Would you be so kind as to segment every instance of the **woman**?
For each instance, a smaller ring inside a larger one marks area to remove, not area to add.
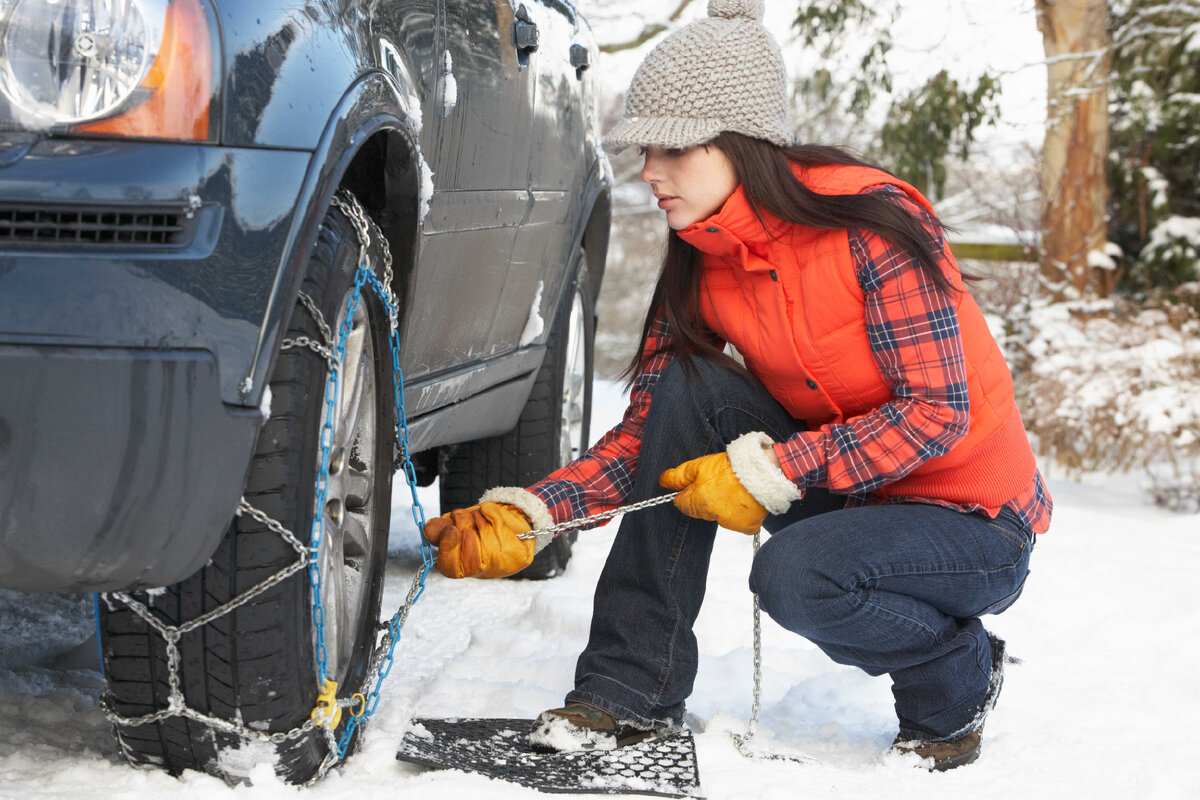
[[[1048,528],[1051,507],[1015,405],[1010,373],[951,256],[930,205],[913,187],[834,148],[788,145],[786,84],[779,49],[762,24],[762,0],[710,0],[709,18],[688,25],[658,45],[637,70],[624,114],[605,145],[643,149],[642,179],[651,185],[670,227],[665,263],[648,312],[625,418],[583,457],[528,489],[502,487],[485,492],[480,505],[429,522],[424,535],[439,548],[437,567],[450,577],[508,575],[528,564],[538,546],[518,534],[676,490],[675,502],[624,517],[596,589],[591,633],[565,706],[541,714],[530,739],[545,747],[615,746],[679,727],[698,664],[694,634],[717,525],[749,534],[764,526],[772,535],[755,556],[749,584],[766,612],[783,627],[810,639],[835,661],[892,678],[899,731],[892,750],[917,753],[933,770],[960,766],[977,758],[983,722],[1001,687],[1005,646],[978,619],[1009,607],[1022,590],[1036,533]],[[724,352],[728,344],[742,356],[744,367]]]

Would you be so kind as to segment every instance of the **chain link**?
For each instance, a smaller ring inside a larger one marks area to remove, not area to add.
[[[286,339],[281,342],[281,350],[286,350],[298,348],[306,348],[311,350],[321,356],[332,369],[335,363],[335,356],[333,350],[317,341],[305,336],[297,337]]]
[[[745,734],[730,732],[730,736],[740,754],[744,757],[773,760],[785,760],[803,764],[819,764],[818,760],[811,757],[798,755],[788,755],[751,749],[750,745],[757,733],[761,708],[762,654],[761,631],[761,611],[758,594],[753,593],[753,698],[751,716]],[[757,555],[761,541],[761,531],[756,531],[753,536],[753,554]]]
[[[321,333],[321,340],[326,348],[332,351],[334,345],[333,334],[322,313],[313,299],[306,293],[302,291],[298,293],[298,300],[307,310],[318,327]]]
[[[115,725],[130,727],[159,722],[171,717],[180,716],[199,722],[226,733],[245,736],[262,741],[280,743],[297,738],[313,728],[316,723],[310,720],[298,729],[270,734],[201,713],[187,706],[180,684],[178,643],[182,636],[237,609],[305,567],[310,555],[309,550],[285,527],[243,499],[239,502],[238,513],[248,514],[284,539],[298,554],[297,560],[231,600],[183,624],[169,625],[158,618],[145,604],[123,592],[107,593],[105,597],[120,601],[158,633],[165,641],[168,666],[168,708],[137,717],[125,717],[104,706],[105,717]]]
[[[679,492],[673,492],[624,506],[587,516],[577,518],[517,535],[518,539],[529,539],[548,534],[556,535],[561,532],[609,519],[616,516],[641,510],[663,504],[672,500],[677,496]]]
[[[292,730],[268,733],[188,708],[181,686],[179,643],[182,636],[228,614],[305,568],[309,571],[320,686],[327,677],[320,567],[317,558],[322,537],[324,496],[327,488],[333,417],[346,342],[363,287],[369,285],[387,311],[394,382],[393,400],[396,410],[396,451],[403,465],[412,500],[412,512],[418,531],[423,530],[425,518],[416,490],[416,475],[409,454],[402,374],[399,365],[398,307],[392,291],[392,260],[387,241],[354,196],[345,191],[334,197],[331,204],[341,210],[354,228],[360,247],[354,288],[347,302],[347,319],[339,329],[336,347],[331,330],[313,299],[301,291],[297,300],[311,315],[320,332],[322,342],[303,335],[282,340],[281,349],[306,348],[322,357],[329,367],[325,396],[327,417],[320,436],[322,459],[315,488],[317,497],[309,547],[303,544],[289,529],[243,499],[238,506],[238,514],[247,514],[278,535],[297,553],[297,560],[233,599],[181,625],[168,625],[144,604],[123,591],[105,594],[106,601],[123,603],[165,640],[168,671],[168,707],[137,717],[125,717],[104,706],[105,718],[118,727],[136,727],[180,716],[234,736],[280,744],[299,738],[319,728],[327,744],[327,754],[307,785],[317,782],[344,757],[354,733],[375,712],[382,683],[392,668],[395,647],[412,606],[424,591],[425,580],[433,564],[433,547],[421,538],[422,567],[414,578],[404,604],[381,629],[384,633],[372,656],[363,687],[372,687],[345,726],[340,741],[331,726],[312,718]],[[382,247],[383,281],[375,275],[368,252],[372,234]],[[351,697],[337,699],[337,706],[353,707],[357,701]]]
[[[305,336],[286,338],[281,342],[281,350],[286,350],[303,347],[311,350],[324,358],[331,370],[337,369],[337,364],[332,333],[320,310],[310,296],[301,291],[298,296],[298,300],[306,309],[320,330],[321,336],[321,341],[317,341]]]
[[[749,749],[749,745],[757,732],[761,707],[761,613],[758,595],[754,592],[753,596],[753,699],[751,717],[745,734],[730,733],[739,752],[744,756],[750,757],[754,755]],[[753,551],[756,556],[760,545],[761,531],[756,531],[753,536]]]

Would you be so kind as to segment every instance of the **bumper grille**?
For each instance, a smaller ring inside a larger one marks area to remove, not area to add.
[[[184,246],[190,242],[194,229],[193,220],[179,207],[158,208],[41,206],[0,204],[0,246],[46,249],[74,248],[133,249],[170,248]]]

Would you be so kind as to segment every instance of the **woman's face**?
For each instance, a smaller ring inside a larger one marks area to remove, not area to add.
[[[712,145],[699,145],[680,150],[657,147],[646,147],[641,150],[645,160],[640,178],[651,185],[659,206],[665,211],[669,228],[681,230],[714,214],[737,188],[738,182],[732,164],[721,150]]]

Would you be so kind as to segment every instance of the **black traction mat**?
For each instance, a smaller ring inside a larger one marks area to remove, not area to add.
[[[699,779],[693,736],[687,730],[613,749],[569,752],[545,752],[533,750],[526,739],[534,721],[526,719],[487,718],[462,718],[454,719],[417,719],[403,738],[396,759],[429,767],[457,769],[515,783],[540,791],[552,793],[635,794],[669,797],[699,797]]]

